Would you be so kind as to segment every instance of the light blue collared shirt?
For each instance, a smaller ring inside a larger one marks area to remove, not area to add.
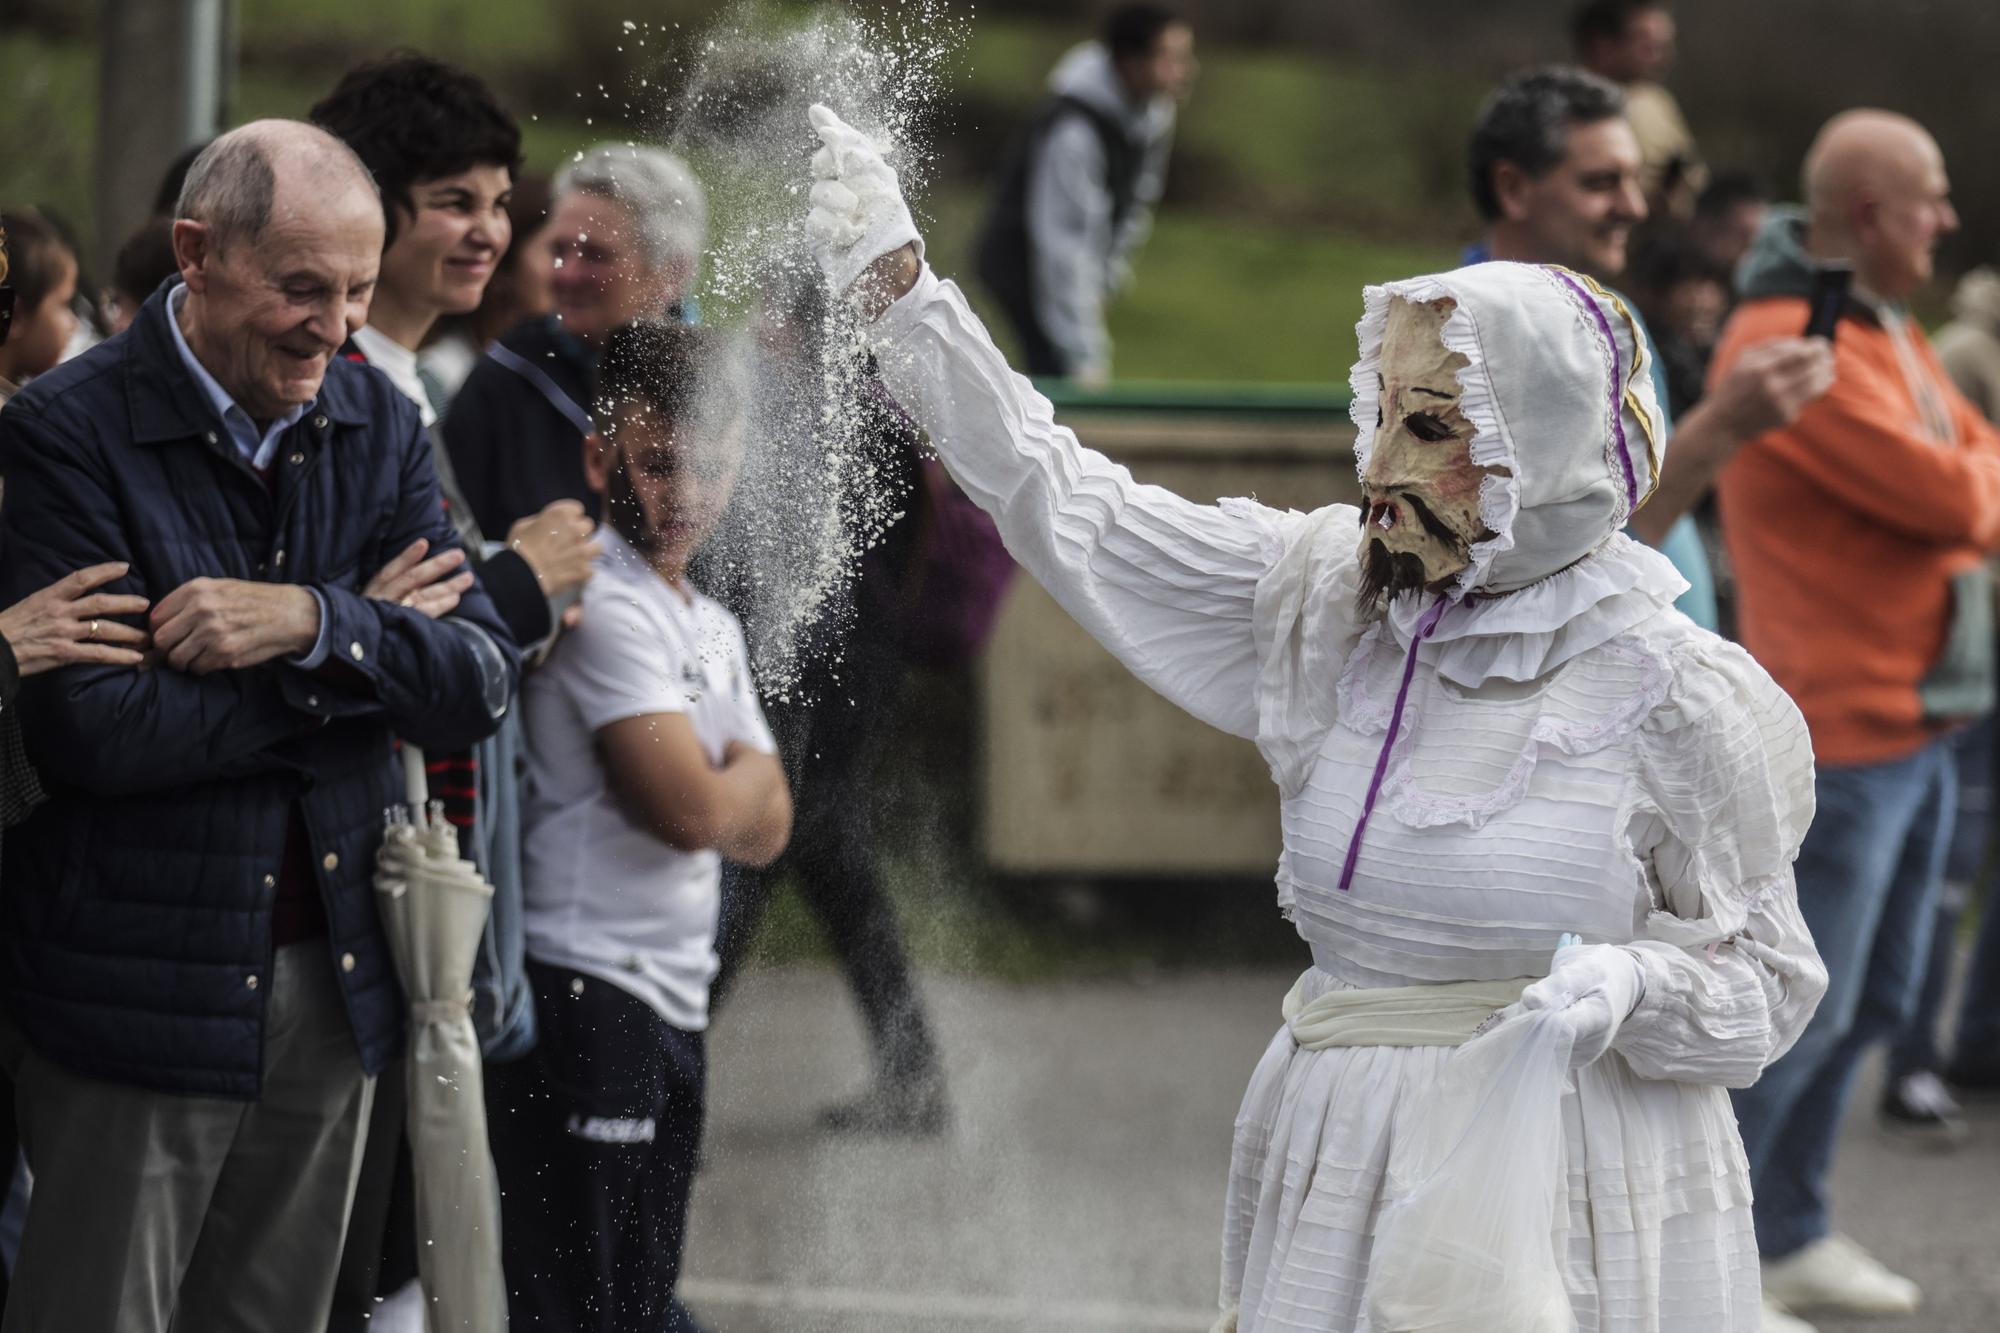
[[[283,433],[300,420],[316,404],[316,398],[300,405],[273,420],[260,436],[256,424],[192,353],[179,324],[179,314],[187,295],[185,283],[170,290],[167,303],[170,330],[178,353],[227,431],[239,454],[259,470],[267,469]]]
[[[268,468],[283,434],[295,424],[316,404],[316,398],[296,407],[272,421],[260,435],[255,422],[192,353],[179,324],[179,314],[188,294],[184,283],[174,287],[168,294],[166,314],[176,351],[222,423],[239,455],[260,472]],[[308,670],[321,665],[329,654],[327,609],[324,597],[315,589],[308,587],[319,608],[319,632],[313,648],[304,656],[288,659],[295,665]]]

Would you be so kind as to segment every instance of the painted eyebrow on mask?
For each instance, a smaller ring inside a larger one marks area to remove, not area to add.
[[[1435,390],[1419,386],[1411,386],[1411,391],[1447,401],[1456,401],[1458,395]]]

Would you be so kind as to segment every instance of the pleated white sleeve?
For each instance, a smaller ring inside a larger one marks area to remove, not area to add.
[[[1204,722],[1243,738],[1257,736],[1259,661],[1253,618],[1258,583],[1282,555],[1289,516],[1245,500],[1202,506],[1157,486],[1137,484],[1126,468],[1081,445],[1027,378],[1013,373],[954,283],[937,278],[926,266],[914,288],[883,313],[870,332],[886,387],[928,435],[947,469],[968,496],[993,517],[1010,553],[1081,626],[1147,685]]]
[[[1649,860],[1666,903],[1648,916],[1644,937],[1631,945],[1645,973],[1645,994],[1613,1044],[1642,1077],[1737,1087],[1748,1086],[1798,1038],[1826,990],[1827,975],[1798,907],[1792,865],[1814,811],[1812,754],[1804,720],[1790,699],[1742,649],[1706,635],[1673,650],[1674,679],[1666,699],[1641,729],[1640,804],[1652,808],[1650,845],[1635,849]]]

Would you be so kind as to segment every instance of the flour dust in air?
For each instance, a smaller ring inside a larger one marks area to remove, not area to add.
[[[710,377],[709,392],[731,395],[747,413],[744,456],[735,499],[694,569],[695,581],[732,607],[744,623],[760,685],[770,699],[811,701],[845,696],[859,577],[878,547],[910,539],[904,519],[920,479],[906,426],[872,373],[852,309],[831,298],[809,253],[804,228],[815,139],[806,111],[822,101],[884,145],[912,203],[922,199],[933,174],[932,140],[948,79],[963,49],[966,21],[940,0],[920,0],[861,16],[841,9],[742,4],[690,39],[668,25],[629,21],[625,38],[668,50],[667,63],[635,82],[672,89],[651,139],[683,157],[707,191],[710,234],[692,308],[726,345],[730,372]],[[861,599],[896,598],[872,573]]]

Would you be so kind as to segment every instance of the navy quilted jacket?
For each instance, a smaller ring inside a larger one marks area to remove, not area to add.
[[[415,410],[380,372],[335,358],[314,408],[281,439],[269,488],[239,456],[174,349],[161,289],[129,329],[38,380],[0,412],[0,471],[5,480],[0,606],[93,562],[129,560],[131,574],[106,589],[159,599],[195,576],[305,583],[327,602],[331,663],[312,674],[281,662],[208,675],[92,666],[63,667],[25,682],[19,706],[28,747],[51,798],[5,840],[0,882],[0,984],[15,1021],[41,1053],[82,1074],[173,1092],[248,1099],[259,1095],[274,891],[293,806],[301,808],[345,1006],[364,1066],[376,1071],[398,1051],[405,1011],[370,883],[386,806],[400,796],[392,735],[439,750],[464,749],[493,732],[518,675],[518,654],[483,592],[475,587],[446,622],[359,595],[368,578],[415,537],[456,546]]]

